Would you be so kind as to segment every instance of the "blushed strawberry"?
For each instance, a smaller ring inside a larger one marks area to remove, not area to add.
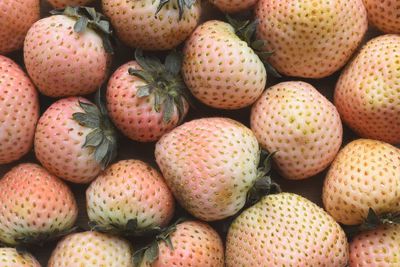
[[[26,34],[33,23],[40,19],[40,0],[1,0],[0,5],[0,54],[5,54],[22,48]]]
[[[69,235],[59,242],[52,254],[47,267],[80,267],[84,266],[91,267],[134,267],[132,259],[133,254],[131,245],[125,240],[121,238],[96,232],[84,232]]]
[[[166,226],[172,218],[174,211],[174,201],[173,196],[160,173],[149,165],[139,160],[123,160],[112,165],[108,168],[94,180],[86,192],[87,210],[88,216],[91,223],[97,230],[129,234],[139,235],[147,231],[156,230]]]
[[[87,183],[94,179],[115,157],[117,147],[114,129],[105,114],[104,110],[97,107],[86,99],[79,97],[72,97],[55,101],[45,112],[39,120],[36,130],[34,142],[35,153],[37,158],[47,170],[61,178],[76,183]]]
[[[42,242],[69,231],[74,224],[77,217],[78,211],[77,205],[73,195],[69,188],[60,180],[56,177],[48,173],[45,169],[38,165],[25,163],[18,165],[8,172],[0,181],[0,213],[0,241],[7,244],[11,245]]]
[[[348,260],[348,243],[344,232],[336,222],[326,212],[310,201],[300,196],[290,193],[281,193],[264,197],[258,203],[241,213],[234,221],[230,227],[227,237],[226,246],[226,267],[243,266],[270,266],[281,267],[288,266],[321,267],[326,266],[345,267]]]
[[[225,118],[202,118],[185,123],[166,134],[156,143],[155,157],[167,183],[181,205],[194,216],[205,221],[211,221],[226,218],[238,212],[243,206],[252,193],[255,185],[267,178],[266,174],[269,170],[257,168],[260,160],[260,150],[256,138],[250,129],[238,122]],[[267,179],[265,186],[269,187],[271,180]]]
[[[260,0],[257,4],[255,9],[256,17],[259,21],[257,32],[258,39],[266,40],[265,51],[275,51],[268,60],[279,72],[288,76],[311,78],[322,78],[330,75],[342,67],[347,62],[359,45],[367,29],[367,13],[362,0],[338,0],[334,1],[316,0]]]
[[[15,248],[0,248],[0,267],[41,267],[41,266],[37,260],[30,254],[26,252],[22,253],[18,252]]]
[[[200,18],[201,8],[200,1],[194,0],[156,0],[158,1],[148,0],[129,1],[123,0],[102,0],[103,11],[110,19],[120,40],[128,46],[148,50],[169,50],[177,46],[187,38],[196,26]]]
[[[400,150],[393,146],[379,141],[366,139],[360,139],[352,142],[345,146],[338,154],[333,162],[325,179],[322,196],[325,209],[331,214],[334,219],[341,223],[349,225],[354,225],[362,223],[367,216],[369,209],[372,208],[378,215],[400,211]]]
[[[395,267],[400,265],[400,225],[393,225],[391,226],[383,226],[377,229],[361,233],[354,238],[350,244],[350,256],[349,267]]]
[[[358,134],[363,137],[368,138],[375,139],[394,144],[400,143],[400,35],[383,35],[369,41],[343,72],[340,77],[335,89],[334,102],[344,122]]]
[[[8,163],[17,160],[27,153],[32,148],[35,129],[37,121],[39,117],[39,103],[37,91],[28,77],[18,65],[10,59],[0,55],[0,164]]]
[[[247,0],[243,1],[237,0],[210,0],[210,2],[220,9],[222,11],[226,13],[234,13],[244,11],[249,9],[253,7],[257,1],[258,0]]]
[[[53,7],[58,8],[64,8],[68,6],[83,6],[88,4],[94,1],[95,0],[47,0]]]
[[[329,166],[335,157],[342,143],[342,126],[339,115],[334,105],[330,102],[311,85],[304,82],[283,82],[269,88],[259,99],[252,108],[251,117],[251,128],[256,136],[262,148],[271,152],[277,151],[274,160],[281,174],[285,177],[291,179],[305,179],[317,174]]]
[[[110,26],[108,22],[101,14],[96,12],[93,8],[68,7],[64,10],[53,12],[54,16],[44,18],[34,24],[30,29],[26,37],[24,47],[24,60],[28,73],[39,90],[43,94],[52,97],[60,97],[82,95],[93,93],[100,87],[106,78],[110,61],[111,45],[108,39],[111,32]]]
[[[249,45],[238,36],[235,29],[229,24],[221,21],[212,20],[199,25],[185,44],[183,65],[182,72],[185,82],[193,95],[205,104],[215,108],[228,109],[238,109],[251,105],[261,94],[265,88],[266,82],[266,70],[262,61]],[[250,41],[251,31],[255,29],[255,24],[247,24],[239,26],[248,30],[249,34],[245,37]]]
[[[147,267],[178,267],[182,266],[203,267],[224,267],[224,250],[222,241],[218,234],[213,228],[206,224],[199,221],[185,221],[172,226],[157,238],[150,246],[140,250],[135,253],[135,260],[136,266]]]
[[[179,53],[175,52],[171,52],[166,58],[164,66],[156,57],[144,57],[141,50],[137,49],[135,55],[135,61],[128,62],[119,68],[109,80],[107,91],[107,105],[110,117],[118,128],[127,136],[133,140],[144,142],[157,141],[161,136],[175,127],[183,120],[188,110],[188,105],[185,95],[186,86],[180,74],[181,64],[181,57]]]
[[[400,2],[397,0],[363,0],[367,10],[368,16],[369,21],[382,31],[388,33],[400,33]]]

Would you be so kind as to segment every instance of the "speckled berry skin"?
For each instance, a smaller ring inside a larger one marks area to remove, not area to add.
[[[96,232],[83,232],[69,235],[59,242],[52,254],[47,267],[80,267],[84,266],[91,267],[134,267],[132,259],[133,255],[133,251],[131,245],[125,240],[121,238]]]
[[[79,105],[79,101],[86,102],[90,101],[80,97],[72,97],[59,100],[52,104],[44,113],[39,120],[36,130],[34,142],[35,153],[37,158],[46,169],[59,177],[71,182],[80,183],[87,183],[91,181],[100,173],[101,169],[100,165],[95,161],[93,148],[83,147],[86,137],[92,130],[81,125],[73,119],[72,115],[77,112],[84,112]]]
[[[367,10],[368,14],[368,18],[370,22],[374,25],[380,30],[387,33],[400,33],[400,2],[397,0],[363,0]]]
[[[0,241],[7,244],[12,245],[18,244],[16,239],[42,233],[46,233],[61,232],[69,229],[74,225],[78,212],[77,204],[71,191],[61,180],[47,172],[44,168],[36,164],[27,163],[18,165],[9,171],[0,181],[0,203],[3,203],[0,207]]]
[[[10,59],[0,55],[0,164],[5,164],[17,160],[30,151],[32,147],[36,124],[39,117],[39,105],[38,94],[33,84],[28,77],[18,65]]]
[[[400,225],[394,225],[392,226],[384,226],[377,229],[362,233],[355,237],[350,244],[350,256],[349,267],[395,267],[400,266]]]
[[[220,9],[222,11],[226,13],[235,13],[247,10],[253,7],[257,1],[258,0],[243,0],[245,1],[237,0],[210,0],[210,2]]]
[[[63,97],[89,94],[94,92],[101,86],[107,75],[110,57],[104,49],[101,37],[89,28],[84,33],[76,33],[74,30],[75,19],[62,15],[56,15],[50,17],[44,18],[35,23],[29,30],[24,43],[24,61],[28,72],[33,81],[41,93],[47,96],[54,97]]]
[[[157,141],[161,136],[177,126],[179,121],[179,113],[176,107],[170,121],[166,123],[163,119],[163,105],[158,113],[154,108],[154,95],[140,98],[136,95],[140,86],[146,85],[145,81],[128,73],[129,68],[138,69],[142,69],[135,60],[121,66],[112,76],[109,81],[107,89],[107,107],[109,115],[113,122],[120,131],[129,138],[136,141],[147,142]],[[186,100],[182,100],[185,104],[185,116],[188,110],[189,106]]]
[[[1,0],[0,5],[0,54],[5,54],[22,48],[26,34],[33,23],[40,19],[40,0]]]
[[[359,135],[366,138],[375,139],[394,144],[400,144],[400,35],[384,35],[371,40],[364,46],[360,52],[342,73],[336,86],[334,98],[334,102],[344,122]]]
[[[400,211],[400,150],[394,146],[378,141],[366,139],[358,139],[345,146],[338,154],[331,166],[324,183],[322,196],[325,209],[339,222],[348,225],[354,225],[362,223],[366,219],[369,208],[373,208],[377,214]]]
[[[160,2],[159,0],[149,0],[129,1],[123,0],[102,0],[103,11],[110,19],[119,39],[127,45],[136,48],[141,48],[147,50],[169,50],[177,46],[187,38],[199,22],[201,11],[200,1],[196,1],[190,9],[184,8],[183,18],[179,21],[179,14],[176,0],[171,0],[155,15]]]
[[[186,43],[184,50],[184,56],[182,72],[185,82],[194,96],[206,105],[216,108],[225,109],[239,109],[250,105],[255,102],[265,88],[267,76],[265,68],[260,59],[249,46],[236,35],[234,29],[230,24],[220,21],[212,20],[198,26]]]
[[[95,0],[46,0],[55,8],[64,8],[68,6],[84,6],[94,1]]]
[[[149,165],[139,160],[123,160],[112,165],[108,168],[97,178],[92,183],[86,192],[87,208],[89,219],[100,226],[104,226],[117,225],[124,228],[130,219],[137,219],[138,224],[138,228],[143,229],[153,227],[166,227],[173,215],[174,211],[174,200],[173,196],[160,173]]]
[[[205,221],[210,221],[222,219],[237,213],[245,204],[247,192],[254,183],[257,177],[257,168],[259,160],[260,150],[256,139],[251,130],[238,122],[225,118],[204,118],[185,123],[163,136],[156,145],[155,154],[156,160],[170,188],[181,205],[194,216]]]
[[[183,266],[200,267],[224,267],[224,249],[222,241],[217,232],[207,224],[197,221],[187,221],[177,225],[176,231],[171,234],[171,239],[174,249],[172,251],[163,241],[159,245],[159,257],[150,267],[179,267]]]
[[[0,248],[0,267],[41,267],[41,266],[37,260],[29,253],[25,252],[21,254],[21,253],[16,252],[18,251],[14,248]]]
[[[260,0],[257,4],[255,9],[256,17],[259,21],[257,32],[258,39],[262,39],[266,41],[265,51],[274,51],[274,53],[268,60],[280,73],[289,76],[309,78],[322,78],[330,75],[342,67],[349,59],[359,45],[368,27],[367,14],[362,0],[289,0]]]
[[[252,108],[251,117],[251,128],[256,136],[262,148],[270,152],[279,152],[274,156],[274,160],[281,174],[288,179],[305,179],[317,174],[329,166],[335,157],[341,145],[343,132],[342,126],[339,115],[334,105],[330,102],[311,85],[304,82],[293,82],[280,83],[266,90],[265,92]]]
[[[314,267],[345,267],[348,260],[348,243],[344,232],[336,222],[322,209],[310,201],[300,196],[290,193],[283,193],[264,197],[256,204],[246,210],[237,217],[231,225],[227,236],[226,247],[226,267],[245,267],[249,266],[268,267],[272,266],[279,267],[291,266]]]

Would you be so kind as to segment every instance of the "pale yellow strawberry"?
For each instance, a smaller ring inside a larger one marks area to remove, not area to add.
[[[322,198],[325,208],[332,216],[336,220],[341,223],[349,225],[361,224],[366,218],[370,207],[379,215],[391,212],[400,212],[400,149],[383,142],[366,139],[358,139],[348,144],[340,151],[332,164],[324,182]]]
[[[396,0],[363,0],[368,12],[368,17],[369,21],[379,29],[384,32],[389,33],[400,33],[400,1]]]

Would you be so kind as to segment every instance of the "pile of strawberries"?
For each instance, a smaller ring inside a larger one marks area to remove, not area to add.
[[[58,242],[48,261],[48,267],[259,267],[323,267],[400,266],[400,65],[400,2],[396,0],[227,0],[212,0],[208,3],[197,0],[50,0],[45,4],[38,0],[0,0],[0,168],[4,174],[0,179],[0,267],[36,267],[41,265],[30,252],[43,250],[50,242]],[[326,173],[322,190],[323,209],[302,196],[281,190],[278,176],[291,180],[302,180]],[[336,84],[332,103],[309,82],[329,76]],[[71,187],[86,191],[86,209],[79,209]],[[343,143],[343,122],[357,137]],[[371,39],[365,38],[369,23],[379,30],[379,35]],[[245,114],[244,124],[230,118],[232,114]],[[39,9],[50,3],[55,9],[49,15]],[[86,213],[89,221],[77,226],[77,218]],[[224,17],[209,10],[216,9],[231,14]],[[158,169],[144,155],[154,156]],[[199,107],[210,112],[205,115],[197,111]],[[114,69],[115,61],[125,63]],[[118,154],[123,149],[128,155]]]

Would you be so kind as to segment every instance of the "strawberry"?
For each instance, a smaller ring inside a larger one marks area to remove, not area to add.
[[[64,10],[58,10],[51,13],[56,15],[42,19],[35,23],[30,29],[26,37],[24,47],[24,59],[27,70],[32,79],[42,94],[52,97],[58,97],[82,95],[93,93],[100,87],[106,77],[110,60],[110,54],[112,50],[110,42],[108,39],[111,32],[108,22],[101,14],[96,12],[93,8],[68,7]]]
[[[17,160],[27,153],[32,147],[36,124],[39,117],[39,103],[37,91],[28,77],[18,65],[10,59],[0,55],[0,164],[8,163]]]
[[[336,86],[334,98],[334,102],[344,122],[358,134],[363,137],[379,140],[394,144],[400,143],[400,35],[384,35],[371,40],[364,46],[360,52],[342,73]]]
[[[132,247],[126,240],[116,237],[96,232],[84,232],[69,235],[59,242],[52,254],[47,266],[50,267],[103,267],[133,267],[132,254]]]
[[[0,3],[0,50],[0,54],[5,54],[22,48],[26,34],[33,23],[40,19],[40,0],[2,0]]]
[[[253,7],[257,1],[258,0],[247,0],[243,1],[237,0],[210,0],[210,2],[220,9],[222,12],[227,13],[235,13],[244,11],[249,9]]]
[[[366,7],[368,13],[368,17],[369,21],[382,31],[388,33],[395,33],[400,34],[400,2],[397,0],[363,0]]]
[[[162,234],[157,237],[155,241],[148,246],[135,252],[134,259],[136,266],[167,267],[190,266],[195,267],[224,267],[224,250],[222,241],[216,231],[208,225],[199,221],[185,221],[172,226]]]
[[[0,241],[9,245],[44,242],[48,239],[62,234],[69,231],[74,224],[77,217],[78,211],[77,205],[73,195],[69,188],[60,180],[56,177],[52,175],[39,165],[26,163],[18,165],[9,171],[0,181],[0,213]]]
[[[64,8],[68,6],[83,6],[88,4],[94,1],[95,0],[47,0],[53,7],[58,8]]]
[[[350,244],[350,257],[349,266],[352,267],[395,267],[400,265],[400,225],[394,225],[390,226],[383,226],[377,229],[362,233],[356,236]]]
[[[290,193],[282,193],[264,197],[255,205],[247,209],[236,218],[230,227],[227,237],[226,246],[226,266],[273,266],[277,267],[292,266],[316,267],[320,266],[345,267],[348,259],[348,243],[344,232],[336,222],[324,211],[316,205],[303,197]]]
[[[184,50],[184,56],[182,72],[185,82],[195,97],[205,104],[215,108],[228,109],[238,109],[251,105],[261,94],[265,88],[266,82],[266,70],[263,63],[253,49],[235,33],[235,28],[225,22],[213,20],[198,26],[186,43]],[[235,25],[238,28],[242,28],[248,33],[244,39],[249,41],[256,24],[247,22],[245,24]]]
[[[123,160],[112,165],[108,168],[97,178],[92,183],[86,192],[87,208],[88,216],[96,230],[104,231],[117,232],[139,235],[149,230],[157,230],[167,225],[173,216],[174,208],[174,199],[161,174],[149,165],[139,160]]]
[[[15,248],[0,248],[0,267],[41,267],[41,266],[37,260],[30,254],[26,252],[22,253],[18,252]]]
[[[360,139],[352,142],[345,146],[338,154],[331,166],[324,182],[322,198],[325,208],[338,222],[349,225],[361,224],[367,216],[370,207],[379,215],[381,214],[400,211],[400,149],[380,141],[364,139]]]
[[[200,18],[200,12],[201,10],[200,1],[192,0],[162,0],[158,1],[148,0],[129,1],[123,0],[103,0],[102,5],[104,13],[110,18],[111,22],[114,27],[119,38],[123,42],[128,46],[148,50],[169,50],[177,46],[187,38],[196,26]]]
[[[114,129],[106,117],[103,109],[99,110],[96,106],[84,98],[72,97],[63,99],[57,101],[50,106],[40,118],[36,130],[34,144],[36,157],[42,164],[48,170],[59,177],[72,182],[79,183],[87,183],[94,179],[116,156],[116,141]]]
[[[252,108],[251,117],[251,128],[256,136],[262,148],[271,152],[276,151],[278,152],[274,158],[276,164],[281,174],[285,177],[291,179],[305,179],[317,174],[329,166],[338,152],[342,142],[342,126],[339,115],[334,105],[330,102],[311,85],[304,82],[282,82],[266,90],[266,91]]]
[[[182,121],[188,110],[188,104],[184,94],[186,87],[180,75],[181,61],[180,55],[176,52],[172,52],[166,57],[165,66],[156,57],[144,57],[141,50],[137,49],[135,55],[136,60],[126,63],[117,70],[109,80],[107,92],[107,101],[109,113],[111,118],[117,127],[127,136],[133,140],[145,142],[152,141],[157,141],[161,136],[175,127]]]
[[[260,150],[256,138],[250,129],[238,122],[225,118],[204,118],[185,123],[166,134],[156,143],[155,154],[156,160],[170,188],[181,205],[190,213],[201,220],[210,221],[226,218],[236,213],[244,206],[245,202],[257,196],[258,187],[275,188],[267,174],[269,170],[268,166],[270,155],[264,162],[265,167],[257,169],[260,158]]]
[[[266,40],[265,51],[275,51],[270,58],[270,62],[280,73],[291,76],[310,78],[322,78],[330,75],[342,67],[347,62],[362,40],[368,26],[366,10],[361,0],[338,0],[334,1],[316,0],[260,0],[255,7],[256,18],[260,21],[256,31],[259,39]]]

